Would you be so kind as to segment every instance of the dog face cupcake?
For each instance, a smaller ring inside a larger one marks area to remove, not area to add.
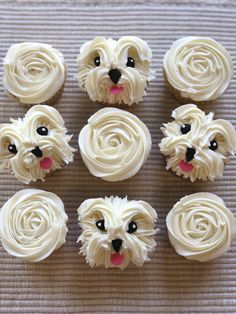
[[[65,212],[63,203],[59,197],[52,193],[36,189],[26,189],[18,192],[5,203],[1,209],[0,214],[0,233],[2,244],[8,253],[14,256],[30,262],[38,262],[46,258],[55,250],[62,246],[65,242],[67,231],[66,223],[68,218]]]
[[[154,225],[157,219],[157,215],[154,209],[147,203],[143,201],[129,201],[125,198],[113,197],[108,198],[103,198],[89,199],[83,202],[78,209],[79,222],[82,229],[82,233],[78,240],[82,242],[81,252],[86,256],[86,260],[92,268],[94,266],[104,265],[106,268],[111,267],[117,267],[121,269],[126,268],[130,262],[137,266],[142,266],[145,261],[149,260],[148,253],[153,250],[156,244],[153,236],[156,232]]]
[[[202,262],[212,260],[219,257],[228,251],[235,236],[236,230],[236,220],[233,214],[225,205],[222,199],[214,194],[208,193],[197,193],[184,197],[178,202],[177,202],[167,216],[166,222],[170,241],[178,254],[190,260],[196,260]]]
[[[114,108],[104,108],[95,113],[94,115],[89,118],[88,123],[80,132],[78,141],[82,158],[89,170],[94,176],[99,177],[107,181],[119,181],[127,179],[135,175],[146,161],[151,149],[151,136],[149,130],[139,118],[129,112]]]
[[[66,76],[65,63],[62,53],[46,44],[30,42],[25,42],[12,45],[9,49],[4,60],[4,85],[7,91],[17,99],[20,103],[27,104],[39,104],[41,103],[54,104],[59,97],[63,89]]]
[[[233,66],[231,58],[229,54],[223,46],[211,38],[205,37],[185,37],[175,41],[164,57],[164,72],[167,80],[170,86],[170,89],[177,98],[181,97],[181,98],[198,102],[204,102],[214,100],[220,97],[228,87],[233,74]]]
[[[67,164],[73,160],[73,148],[69,146],[69,142],[72,136],[66,134],[67,130],[64,126],[64,122],[62,117],[57,110],[49,106],[43,105],[36,105],[28,111],[23,119],[19,118],[19,120],[11,119],[11,123],[0,124],[0,165],[1,169],[9,169],[15,174],[16,178],[26,184],[27,184],[31,181],[35,181],[38,179],[44,180],[47,173],[57,169],[60,169],[65,162]]]
[[[187,104],[179,107],[171,113],[175,121],[165,124],[161,130],[165,136],[160,143],[161,152],[167,157],[167,164],[166,168],[175,172],[176,174],[185,178],[189,178],[192,182],[198,179],[206,181],[207,180],[213,181],[217,177],[222,175],[225,164],[228,160],[229,155],[234,155],[236,144],[236,132],[232,124],[225,120],[221,119],[213,120],[213,112],[207,115],[194,104]]]
[[[135,36],[125,36],[116,41],[110,38],[97,37],[90,41],[85,43],[81,48],[77,60],[79,67],[78,80],[80,88],[88,93],[91,100],[112,104],[119,104],[123,103],[130,106],[134,103],[138,103],[142,100],[147,84],[153,77],[151,73],[150,66],[152,55],[151,49],[148,47],[147,43],[140,38]]]

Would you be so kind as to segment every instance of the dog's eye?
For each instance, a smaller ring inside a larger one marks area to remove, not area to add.
[[[182,134],[186,134],[190,132],[191,128],[191,125],[189,124],[185,124],[183,125],[182,125],[180,130]]]
[[[127,60],[126,66],[129,67],[133,67],[134,69],[135,65],[135,61],[134,58],[130,57],[128,57]]]
[[[214,151],[218,148],[218,144],[215,139],[211,141],[209,146],[209,150],[210,149]]]
[[[131,221],[128,226],[128,228],[127,232],[131,234],[132,233],[134,233],[137,229],[137,224],[133,221]]]
[[[17,154],[17,150],[16,145],[12,144],[9,144],[8,149],[9,152],[13,154]]]
[[[104,219],[102,219],[97,221],[96,222],[96,226],[99,230],[103,231],[107,230],[105,228],[105,223]]]
[[[37,129],[37,133],[42,136],[47,136],[48,134],[48,129],[46,127],[42,126],[38,128]]]
[[[94,62],[95,66],[100,66],[100,57],[98,56],[94,58]]]

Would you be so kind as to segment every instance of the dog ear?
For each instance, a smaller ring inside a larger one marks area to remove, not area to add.
[[[218,119],[211,122],[207,130],[208,130],[208,134],[215,138],[218,144],[219,145],[224,146],[226,150],[226,153],[233,155],[236,151],[236,131],[232,124],[226,120],[222,119]]]
[[[81,221],[89,221],[98,219],[102,218],[106,218],[110,217],[112,208],[111,206],[112,206],[106,199],[100,198],[96,198],[92,199],[88,199],[83,202],[77,210],[80,222]]]
[[[112,39],[107,39],[103,37],[95,37],[94,39],[83,44],[80,49],[80,52],[77,58],[77,63],[80,65],[84,64],[94,66],[94,57],[99,56],[103,59],[101,60],[106,60],[108,52],[108,42],[110,41],[114,42],[113,41]]]
[[[19,120],[12,120],[11,119],[12,123],[8,123],[0,124],[0,158],[1,168],[9,168],[9,164],[8,163],[10,159],[16,155],[22,144],[22,139],[20,135],[16,130],[22,126],[19,125],[23,122],[20,118]]]
[[[193,120],[193,119],[202,118],[206,117],[205,113],[201,110],[194,104],[185,104],[187,105],[183,105],[175,109],[172,113],[172,117],[176,120],[181,122],[185,122]],[[212,120],[213,115],[210,112],[209,116]]]
[[[28,110],[28,111],[23,119],[23,123],[25,128],[25,136],[35,134],[36,131],[38,127],[43,126],[47,127],[49,129],[65,134],[66,130],[64,126],[64,121],[62,117],[58,111],[54,108],[50,106],[44,105],[36,105],[32,107]]]
[[[136,60],[139,59],[143,62],[147,62],[149,63],[152,57],[152,52],[148,45],[145,41],[140,38],[136,36],[122,36],[117,42],[117,46],[116,44],[115,52],[120,56],[118,57],[125,60],[129,56],[134,57]]]

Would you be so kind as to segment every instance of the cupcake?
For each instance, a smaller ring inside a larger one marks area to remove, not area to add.
[[[149,130],[139,118],[129,112],[114,108],[108,107],[100,110],[90,117],[87,125],[84,126],[79,135],[79,139],[78,140],[81,156],[90,173],[107,181],[120,181],[125,180],[137,174],[140,169],[147,159],[151,149],[151,136]]]
[[[160,147],[161,153],[167,157],[167,170],[170,169],[179,176],[183,176],[185,179],[189,178],[192,182],[197,179],[205,181],[214,181],[215,178],[222,176],[225,165],[229,160],[229,155],[234,155],[236,148],[236,132],[231,123],[223,119],[219,119],[213,120],[213,113],[206,114],[194,104],[187,104],[179,107],[172,112],[173,121],[165,124],[161,129],[165,137],[161,140]]]
[[[65,61],[64,60],[63,54],[48,44],[28,42],[13,44],[9,49],[4,60],[4,80],[3,78],[4,85],[8,93],[14,97],[19,102],[23,104],[30,105],[45,103],[51,105],[53,105],[59,98],[63,90],[66,77]]]
[[[73,152],[76,150],[69,146],[69,142],[72,136],[67,135],[67,131],[64,125],[64,120],[58,111],[52,107],[45,105],[35,105],[27,112],[23,119],[11,119],[11,123],[0,124],[0,169],[10,169],[17,179],[26,184],[37,179],[44,181],[47,174],[57,169],[60,169],[65,162],[67,164],[73,161]]]
[[[200,262],[204,262],[212,260],[221,256],[228,251],[235,236],[236,230],[236,220],[233,214],[225,205],[222,199],[215,194],[207,193],[196,193],[182,198],[176,203],[167,216],[166,221],[170,241],[177,253],[189,260],[195,260]]]
[[[229,53],[221,44],[210,38],[206,37],[200,37],[188,36],[175,41],[165,55],[163,63],[164,67],[164,76],[167,82],[171,92],[178,100],[186,102],[204,103],[215,100],[221,96],[229,86],[233,73],[233,64]]]
[[[78,55],[77,62],[79,67],[78,76],[79,85],[82,90],[87,92],[91,100],[105,103],[113,105],[118,104],[124,104],[129,106],[142,100],[149,81],[154,77],[150,68],[152,54],[151,50],[146,42],[140,38],[135,36],[125,36],[116,41],[110,38],[98,37],[83,44]]]
[[[8,253],[23,260],[30,262],[39,262],[51,255],[53,251],[62,246],[65,242],[66,235],[68,230],[66,224],[68,218],[64,210],[64,204],[58,196],[52,193],[36,189],[26,189],[18,192],[5,203],[1,209],[0,214],[0,235],[3,246]]]
[[[86,261],[91,267],[103,265],[105,268],[116,267],[123,269],[127,267],[130,262],[139,267],[145,262],[149,260],[148,253],[152,251],[156,245],[154,238],[156,231],[154,227],[157,219],[156,211],[146,202],[142,201],[128,201],[127,198],[122,198],[111,196],[111,197],[87,199],[78,207],[79,223],[82,229],[82,233],[78,240],[82,245],[80,252],[86,257]]]

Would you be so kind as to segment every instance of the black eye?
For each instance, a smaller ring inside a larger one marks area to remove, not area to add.
[[[46,127],[42,126],[38,128],[37,129],[37,133],[42,136],[47,136],[48,134],[48,129]]]
[[[96,222],[96,226],[99,230],[103,231],[107,230],[105,228],[105,223],[104,219],[102,219],[97,221]]]
[[[9,144],[8,149],[9,152],[13,154],[17,154],[17,149],[15,145],[13,144]]]
[[[94,62],[95,66],[100,66],[100,57],[98,56],[94,58]]]
[[[131,234],[132,233],[134,233],[137,229],[137,224],[133,221],[131,221],[128,226],[128,228],[127,232]]]
[[[135,67],[135,63],[134,58],[130,57],[128,57],[127,60],[126,66],[131,67],[135,68],[133,67]]]
[[[210,149],[214,151],[218,148],[218,144],[215,139],[211,141],[209,146],[209,150]]]
[[[182,134],[186,134],[190,132],[191,128],[191,125],[189,124],[185,124],[183,125],[182,125],[180,130]]]

